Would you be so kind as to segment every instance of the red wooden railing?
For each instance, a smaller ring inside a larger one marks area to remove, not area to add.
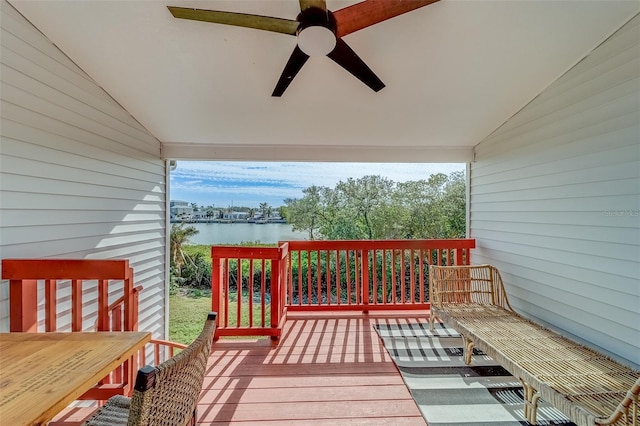
[[[122,294],[123,312],[122,321],[124,330],[132,331],[137,329],[136,317],[137,309],[134,309],[133,272],[126,260],[33,259],[3,259],[2,264],[2,279],[10,281],[10,332],[62,331],[79,331],[92,327],[92,322],[85,322],[87,315],[96,317],[97,331],[107,331],[111,329],[112,316],[109,312],[109,292],[118,291]],[[97,292],[96,305],[90,309],[82,295],[92,291]],[[44,299],[44,323],[38,323],[39,298]],[[67,320],[68,326],[59,331],[58,322],[67,315],[71,316]],[[70,309],[60,307],[66,303],[70,303]],[[39,282],[43,284],[39,292]],[[116,284],[112,281],[122,282]]]
[[[289,241],[288,307],[289,311],[348,310],[360,310],[364,311],[384,309],[405,310],[428,309],[428,268],[429,264],[448,265],[462,265],[470,263],[470,249],[475,248],[475,240],[469,239],[452,240],[415,240]]]
[[[9,281],[10,332],[97,331],[136,331],[138,324],[138,293],[141,287],[133,288],[133,271],[127,260],[34,259],[2,259],[2,279]],[[103,380],[97,386],[85,394],[81,399],[104,400],[116,394],[130,394],[138,359],[130,359]],[[38,312],[44,312],[44,319],[39,321]],[[110,304],[109,299],[117,298]]]
[[[278,337],[288,311],[371,310],[411,310],[428,309],[428,268],[429,264],[450,265],[470,264],[470,250],[475,247],[475,239],[458,239],[454,240],[388,240],[366,241],[298,241],[280,242],[278,247],[258,247],[212,246],[212,310],[220,313],[216,336],[268,335]]]
[[[212,310],[219,313],[215,337],[226,336],[253,336],[263,335],[277,338],[281,333],[281,327],[284,322],[286,313],[285,307],[286,295],[288,244],[284,243],[277,247],[258,247],[212,246],[211,252],[212,260]]]

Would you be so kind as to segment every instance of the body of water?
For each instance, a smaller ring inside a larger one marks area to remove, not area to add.
[[[308,234],[305,232],[293,231],[291,225],[287,224],[266,224],[244,223],[192,223],[188,225],[195,227],[200,233],[190,238],[191,243],[201,245],[224,244],[238,244],[244,242],[253,242],[258,241],[262,243],[274,244],[279,241],[294,240],[304,240],[308,238]]]

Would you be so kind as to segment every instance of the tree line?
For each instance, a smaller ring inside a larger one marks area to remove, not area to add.
[[[294,230],[307,232],[309,240],[325,239],[334,240],[389,239],[430,239],[463,238],[466,234],[466,194],[465,177],[463,172],[454,172],[448,175],[441,173],[433,174],[427,179],[404,182],[396,182],[377,175],[369,175],[358,179],[350,178],[345,181],[341,181],[333,188],[314,185],[304,189],[302,198],[290,198],[285,200],[287,222],[292,225]]]

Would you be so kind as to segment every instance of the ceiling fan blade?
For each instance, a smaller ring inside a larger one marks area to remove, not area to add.
[[[299,0],[301,12],[309,8],[313,7],[324,10],[325,11],[327,10],[326,1],[327,0]]]
[[[333,12],[337,25],[336,36],[341,37],[391,18],[436,2],[440,0],[367,0],[344,8],[337,11]]]
[[[380,91],[385,85],[373,72],[342,39],[338,38],[334,50],[326,55],[369,87],[376,92]]]
[[[229,12],[168,6],[169,10],[175,18],[185,19],[237,26],[245,27],[287,34],[291,35],[295,35],[299,25],[298,21],[266,16]]]
[[[272,94],[275,97],[280,97],[284,92],[305,63],[309,57],[296,45],[280,77]]]

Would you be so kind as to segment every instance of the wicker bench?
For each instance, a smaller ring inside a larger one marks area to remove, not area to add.
[[[470,365],[473,348],[477,347],[495,360],[522,382],[525,396],[524,416],[532,424],[536,424],[537,401],[542,398],[560,410],[577,425],[640,425],[639,393],[640,389],[640,372],[627,367],[595,351],[520,316],[510,307],[498,270],[490,265],[471,266],[430,267],[431,328],[436,316],[454,328],[464,337],[464,361]]]

